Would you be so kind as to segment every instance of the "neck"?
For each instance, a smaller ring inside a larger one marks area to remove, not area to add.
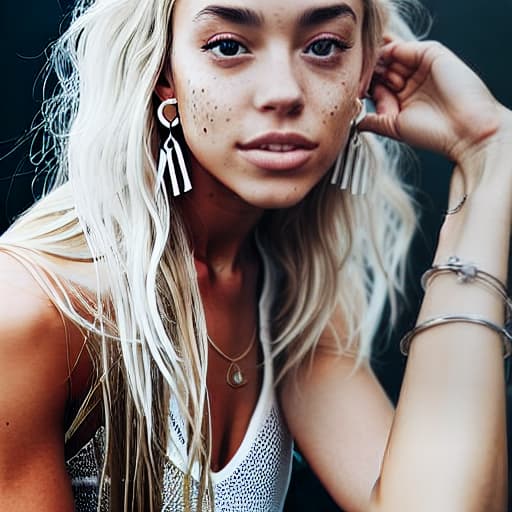
[[[263,214],[263,210],[247,203],[203,169],[194,169],[194,176],[193,189],[181,198],[178,203],[189,232],[196,261],[205,264],[211,272],[218,273],[225,271],[232,271],[240,267],[252,254],[252,234],[257,223]]]

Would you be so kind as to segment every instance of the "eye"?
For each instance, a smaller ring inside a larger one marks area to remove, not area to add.
[[[247,48],[239,42],[233,39],[227,38],[214,40],[208,43],[201,48],[205,51],[210,51],[217,57],[223,58],[230,57],[235,57],[244,54],[248,53]]]
[[[304,53],[318,57],[329,57],[333,55],[338,51],[344,51],[350,48],[350,46],[338,39],[332,38],[323,38],[315,41],[309,45],[306,49]]]

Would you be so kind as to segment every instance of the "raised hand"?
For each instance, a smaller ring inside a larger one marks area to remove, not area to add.
[[[361,124],[360,128],[400,140],[409,144],[441,153],[451,160],[460,164],[489,142],[501,129],[509,130],[512,139],[512,114],[496,101],[480,78],[450,51],[438,42],[392,42],[382,48],[380,58],[376,67],[372,95],[376,105],[376,114],[369,114]]]

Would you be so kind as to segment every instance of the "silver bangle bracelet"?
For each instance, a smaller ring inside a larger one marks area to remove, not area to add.
[[[509,297],[506,286],[496,277],[489,273],[479,269],[475,264],[464,262],[455,256],[451,256],[446,264],[436,265],[426,271],[421,278],[421,283],[423,290],[426,290],[432,278],[437,274],[450,273],[456,273],[458,282],[465,284],[479,281],[493,290],[503,299],[507,310],[507,319],[512,317],[512,301]]]
[[[501,336],[503,340],[503,351],[505,360],[512,354],[512,335],[506,327],[501,327],[486,319],[477,315],[467,314],[463,315],[449,315],[441,316],[429,319],[419,324],[405,335],[400,342],[400,348],[401,352],[404,356],[408,355],[413,338],[419,334],[429,329],[446,324],[453,323],[468,323],[481,325],[492,330]]]

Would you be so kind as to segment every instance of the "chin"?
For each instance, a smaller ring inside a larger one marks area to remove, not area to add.
[[[297,187],[291,187],[289,186],[285,188],[287,189],[279,190],[280,187],[276,187],[271,191],[262,191],[258,193],[252,190],[250,194],[244,194],[242,197],[246,202],[258,208],[265,209],[284,209],[293,207],[302,201],[306,196],[310,190],[310,188],[304,189]]]

